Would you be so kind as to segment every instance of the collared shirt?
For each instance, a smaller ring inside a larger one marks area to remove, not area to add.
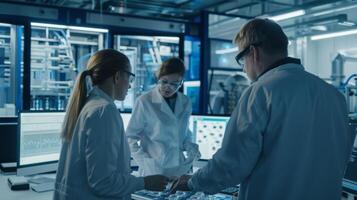
[[[274,69],[282,65],[290,64],[294,64],[301,65],[301,63],[300,59],[293,58],[289,57],[285,57],[287,58],[284,58],[275,62],[267,67],[267,69],[259,75],[258,76],[256,79],[256,81],[262,76],[269,71]]]
[[[172,111],[173,113],[175,109],[175,108],[177,93],[175,93],[172,97],[166,98],[164,98],[166,102]]]

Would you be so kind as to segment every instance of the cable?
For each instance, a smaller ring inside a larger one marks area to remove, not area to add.
[[[357,77],[357,74],[351,74],[353,75],[349,76],[345,82],[345,83],[342,84],[343,87],[347,86],[347,85],[352,78]]]

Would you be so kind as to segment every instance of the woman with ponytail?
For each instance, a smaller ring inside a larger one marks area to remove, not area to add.
[[[130,194],[138,190],[144,189],[153,190],[163,190],[168,182],[167,178],[160,175],[156,175],[144,177],[136,177],[131,175],[130,164],[130,151],[127,140],[124,134],[123,122],[119,112],[114,104],[114,100],[124,100],[130,85],[135,75],[131,71],[131,66],[127,57],[123,54],[115,50],[109,49],[99,51],[92,56],[88,62],[87,69],[79,74],[70,99],[67,109],[62,131],[63,144],[60,157],[55,186],[54,199],[68,200],[72,199],[76,200],[81,199],[130,199]],[[91,89],[87,89],[88,80],[92,86]]]

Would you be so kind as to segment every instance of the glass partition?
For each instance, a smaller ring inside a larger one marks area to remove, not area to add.
[[[213,114],[230,115],[235,107],[242,93],[249,85],[249,81],[246,75],[236,62],[235,57],[239,51],[236,45],[233,41],[236,35],[247,20],[237,17],[213,14],[209,14],[209,25],[208,32],[209,30],[210,56],[210,65],[208,68],[207,78],[208,82],[208,113]]]
[[[24,36],[24,26],[20,25],[11,24],[5,23],[0,23],[0,117],[11,117],[17,115],[17,111],[22,108],[22,81],[23,71],[24,45],[22,39]]]
[[[64,110],[66,106],[73,88],[74,82],[78,73],[86,68],[87,61],[92,54],[97,51],[104,48],[108,30],[84,27],[68,26],[53,24],[31,23],[32,27],[31,32],[31,104],[31,110]]]
[[[144,92],[149,90],[156,86],[156,78],[155,73],[158,69],[161,63],[167,59],[171,57],[179,57],[179,37],[157,36],[150,36],[128,35],[114,35],[114,48],[122,52],[128,56],[133,69],[132,69],[136,76],[135,81],[129,91],[125,100],[121,102],[116,102],[119,109],[123,111],[131,111],[136,98],[143,94]]]

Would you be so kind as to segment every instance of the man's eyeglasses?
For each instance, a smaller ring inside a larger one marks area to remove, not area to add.
[[[135,74],[126,70],[122,69],[121,71],[126,72],[129,76],[129,83],[133,83],[135,79]]]
[[[262,44],[260,43],[262,42],[256,42],[258,43],[254,43],[250,44],[235,56],[235,59],[238,64],[240,67],[244,68],[244,56],[245,56],[249,53],[250,49],[251,46],[255,46],[256,47]]]
[[[181,87],[182,83],[183,85],[183,80],[174,82],[169,82],[166,80],[164,80],[160,79],[159,81],[158,79],[158,84],[163,85],[168,85],[172,90],[176,90]]]

